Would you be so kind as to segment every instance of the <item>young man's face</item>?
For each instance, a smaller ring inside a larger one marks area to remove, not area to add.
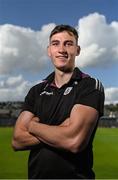
[[[53,64],[54,64],[55,68],[59,69],[60,70],[72,70],[74,68],[75,64],[75,57],[80,54],[79,53],[80,49],[73,34],[69,34],[68,32],[64,31],[63,32],[57,33],[52,36],[50,40],[50,43],[48,49],[48,54],[51,59]]]

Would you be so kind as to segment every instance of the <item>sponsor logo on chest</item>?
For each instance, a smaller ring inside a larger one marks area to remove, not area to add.
[[[44,95],[44,94],[49,96],[54,94],[53,93],[53,92],[42,91],[44,92],[40,93],[40,96]]]

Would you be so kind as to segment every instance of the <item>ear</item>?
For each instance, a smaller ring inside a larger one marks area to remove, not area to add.
[[[51,55],[50,50],[50,46],[48,46],[47,49],[47,53],[50,58]]]
[[[77,47],[77,52],[76,56],[78,56],[80,53],[81,49],[79,45]]]

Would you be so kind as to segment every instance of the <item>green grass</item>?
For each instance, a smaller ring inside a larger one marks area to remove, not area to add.
[[[99,128],[95,137],[94,142],[94,169],[96,173],[96,178],[99,179],[118,179],[118,157],[117,159],[118,153],[118,128],[111,128],[113,129],[105,128]],[[11,141],[13,130],[13,128],[2,128],[1,126],[0,131],[0,179],[23,179],[27,178],[27,164],[29,152],[27,151],[18,152],[14,152],[11,147]]]
[[[97,131],[96,138],[95,136],[94,143],[94,169],[96,173],[96,178],[109,179],[118,179],[118,128],[99,128]]]
[[[11,146],[11,141],[13,132],[13,128],[0,128],[0,179],[23,179],[27,178],[27,167],[28,155],[28,151],[24,151],[14,152]]]

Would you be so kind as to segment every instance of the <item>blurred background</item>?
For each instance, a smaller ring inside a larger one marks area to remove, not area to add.
[[[99,127],[94,142],[94,167],[96,174],[96,178],[105,179],[118,179],[118,162],[117,158],[118,150],[118,12],[118,0],[63,0],[0,0],[0,179],[14,179],[27,178],[27,169],[28,151],[22,152],[14,152],[11,147],[11,140],[13,132],[13,128],[17,118],[22,108],[24,98],[31,87],[39,82],[47,76],[53,69],[51,62],[47,55],[48,36],[54,27],[59,24],[68,24],[73,26],[78,30],[79,36],[79,40],[78,42],[81,47],[81,53],[76,59],[76,66],[86,73],[88,73],[92,76],[99,79],[103,83],[105,90],[105,102],[104,115],[99,122]]]

